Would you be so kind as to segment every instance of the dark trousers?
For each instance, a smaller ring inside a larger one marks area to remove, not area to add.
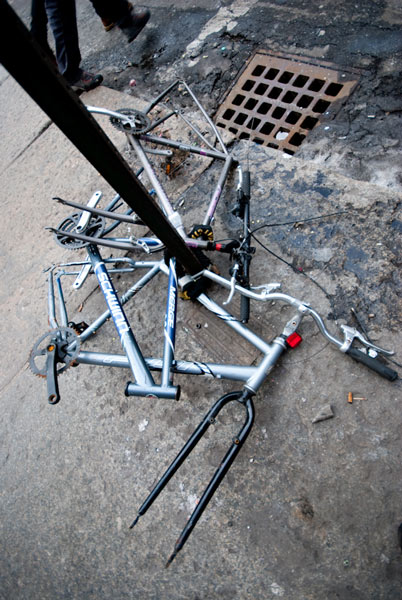
[[[31,32],[32,34],[42,47],[42,48],[48,52],[51,50],[48,44],[47,31],[48,20],[47,18],[44,0],[32,0],[31,7]]]
[[[49,55],[54,56],[48,44],[47,32],[48,20],[55,40],[56,56],[59,70],[66,78],[70,83],[74,83],[81,76],[81,70],[79,66],[81,61],[81,57],[79,48],[76,15],[75,0],[32,0],[31,7],[31,32],[40,45]]]
[[[81,77],[80,63],[81,59],[78,37],[75,0],[32,0],[31,9],[31,32],[42,47],[48,54],[53,55],[47,40],[47,26],[49,21],[55,42],[57,63],[59,70],[71,85]],[[91,0],[94,8],[99,16],[113,21],[120,27],[124,27],[130,24],[130,13],[127,0]]]
[[[75,0],[44,0],[45,9],[54,38],[55,42],[57,63],[60,71],[71,85],[81,77],[81,70],[79,66],[81,61],[81,56],[79,46],[77,25]],[[41,0],[34,0],[38,2]]]

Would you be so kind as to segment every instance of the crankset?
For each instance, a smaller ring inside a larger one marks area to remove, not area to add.
[[[60,223],[57,228],[58,231],[54,235],[56,243],[65,249],[76,250],[88,246],[89,242],[77,239],[69,236],[69,233],[79,232],[77,229],[82,213],[73,213]],[[85,235],[96,238],[101,237],[105,229],[105,220],[102,216],[96,215],[92,215],[84,231],[80,231],[80,233],[85,233]]]
[[[80,342],[76,333],[73,329],[66,327],[61,327],[46,333],[37,340],[31,352],[29,362],[30,367],[33,373],[41,377],[45,377],[47,381],[48,397],[49,403],[56,404],[60,399],[58,387],[57,377],[73,364],[79,353],[80,347]]]

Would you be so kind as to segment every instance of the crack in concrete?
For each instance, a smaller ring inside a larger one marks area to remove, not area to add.
[[[17,161],[39,138],[52,124],[53,123],[50,119],[39,131],[25,147],[14,157],[13,158],[10,163],[9,162],[1,172],[2,173],[9,169],[13,163]]]

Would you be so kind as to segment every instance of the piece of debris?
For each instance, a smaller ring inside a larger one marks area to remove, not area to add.
[[[281,141],[286,139],[288,136],[288,132],[283,131],[279,131],[276,135],[275,137],[276,139]]]
[[[322,407],[318,413],[312,421],[313,424],[322,421],[335,417],[330,404],[327,404]]]
[[[368,398],[362,397],[360,397],[354,396],[352,392],[349,392],[348,395],[348,403],[353,403],[353,400],[365,400]]]
[[[146,428],[148,426],[149,422],[147,419],[143,419],[138,425],[138,430],[141,432],[143,432]]]

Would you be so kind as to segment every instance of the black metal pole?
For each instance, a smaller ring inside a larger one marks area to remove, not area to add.
[[[0,59],[3,65],[15,79],[113,188],[150,228],[189,273],[193,274],[202,270],[202,266],[140,182],[95,120],[88,112],[78,97],[68,86],[64,79],[42,50],[6,0],[0,0]]]

